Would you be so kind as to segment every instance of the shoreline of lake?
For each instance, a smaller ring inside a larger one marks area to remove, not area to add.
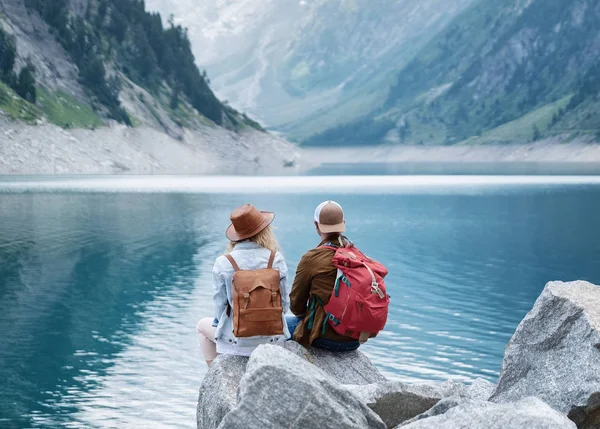
[[[350,166],[383,164],[400,166],[398,174],[475,174],[492,174],[496,171],[508,171],[507,166],[517,166],[518,174],[527,174],[536,170],[541,174],[576,174],[580,171],[584,174],[600,174],[600,143],[587,143],[581,140],[570,143],[561,143],[557,138],[525,144],[458,145],[448,146],[418,146],[386,145],[337,148],[303,148],[302,157],[309,164],[320,164],[319,171],[325,166]],[[564,173],[557,166],[563,166]],[[439,168],[443,163],[447,168]]]
[[[273,135],[251,131],[232,133],[208,127],[200,132],[188,130],[183,140],[178,141],[156,130],[148,128],[129,128],[122,126],[103,127],[96,130],[65,130],[50,124],[27,125],[5,120],[0,116],[0,175],[85,175],[96,174],[109,176],[147,174],[151,175],[180,174],[260,176],[318,174],[325,175],[335,174],[436,175],[515,175],[600,175],[600,144],[587,142],[581,138],[566,144],[557,138],[524,144],[510,144],[431,146],[386,145],[351,147],[299,147]]]
[[[404,161],[402,162],[370,163],[325,163],[310,170],[308,174],[314,176],[326,176],[355,175],[365,176],[369,175],[398,176],[600,176],[600,162],[473,162],[469,161],[451,162],[420,161],[414,162]]]
[[[147,174],[155,175],[174,174],[237,174],[242,175],[295,174],[300,168],[310,168],[302,163],[298,147],[287,141],[271,134],[249,129],[236,132],[209,125],[196,129],[181,129],[181,138],[175,138],[160,130],[145,126],[139,127],[129,127],[114,124],[96,129],[64,129],[48,123],[30,125],[4,118],[0,112],[0,175],[124,175]]]

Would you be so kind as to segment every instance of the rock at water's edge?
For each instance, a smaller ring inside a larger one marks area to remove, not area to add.
[[[542,399],[555,409],[566,414],[582,429],[600,428],[600,287],[581,281],[570,283],[552,282],[547,285],[532,309],[519,325],[507,348],[498,385],[490,400],[496,402],[513,402],[529,396],[535,396]]]
[[[480,401],[488,401],[492,395],[497,385],[484,379],[478,378],[467,388],[467,394],[468,398],[473,400]]]
[[[216,429],[227,413],[237,405],[237,392],[240,382],[245,371],[248,358],[243,357],[222,355],[217,358],[208,372],[202,384],[200,391],[197,412],[197,429]],[[332,353],[327,351],[315,349],[308,349],[292,341],[284,343],[284,348],[303,360],[314,365],[324,371],[329,376],[341,384],[361,385],[387,381],[364,354],[359,351],[355,351],[343,353]]]
[[[461,384],[450,381],[444,383],[440,385],[433,385],[439,390],[442,395],[442,399],[433,406],[420,414],[412,417],[408,420],[402,422],[401,426],[407,425],[416,421],[443,414],[447,412],[451,409],[459,405],[468,403],[472,406],[478,406],[486,402],[493,392],[495,385],[487,380],[480,379],[476,379],[469,387]]]
[[[216,358],[207,373],[201,385],[200,390],[197,409],[197,429],[216,429],[226,414],[234,408],[237,403],[237,392],[239,384],[245,372],[248,361],[247,357],[227,355],[221,355]]]
[[[488,402],[477,403],[469,402],[459,405],[440,415],[424,419],[402,426],[402,429],[535,429],[575,429],[576,425],[565,416],[554,410],[542,401],[536,398],[527,398],[516,403],[504,404],[496,404]]]
[[[450,397],[444,398],[437,403],[431,408],[424,412],[410,419],[403,422],[395,427],[403,427],[417,421],[440,415],[444,414],[453,408],[463,404],[468,404],[471,406],[479,406],[486,401],[477,401],[467,400],[464,398],[457,396]]]
[[[371,362],[368,357],[358,350],[347,352],[334,353],[327,351],[314,348],[308,349],[293,341],[289,341],[284,344],[284,348],[316,366],[341,384],[348,385],[360,385],[386,382],[387,380]]]
[[[305,429],[340,428],[366,428],[383,429],[387,427],[374,412],[335,380],[320,369],[281,347],[261,344],[253,353],[247,366],[247,370],[240,383],[238,404],[221,422],[219,429],[244,429],[248,428],[275,429],[283,427],[296,427]]]
[[[379,415],[388,428],[393,427],[428,410],[436,404],[442,398],[442,394],[438,388],[428,385],[410,385],[400,382],[389,382],[366,385],[348,386],[346,388],[359,398],[362,402],[369,406],[373,411]]]

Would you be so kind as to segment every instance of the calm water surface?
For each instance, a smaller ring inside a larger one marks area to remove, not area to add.
[[[346,209],[350,236],[362,249],[387,265],[390,271],[387,283],[393,301],[386,331],[362,348],[388,377],[409,381],[454,379],[468,382],[478,377],[494,380],[499,372],[504,346],[548,280],[586,279],[600,284],[600,178],[415,178],[338,178],[329,186],[317,178],[212,179],[139,177],[126,179],[44,180],[0,179],[0,427],[194,428],[197,391],[205,371],[194,329],[196,319],[211,313],[211,265],[225,246],[224,231],[231,208],[249,201],[277,213],[276,230],[292,273],[302,253],[319,242],[311,222],[313,208],[325,198],[337,199]]]

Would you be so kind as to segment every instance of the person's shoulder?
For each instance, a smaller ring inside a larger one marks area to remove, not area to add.
[[[276,251],[275,253],[274,260],[274,264],[284,263],[285,265],[285,258],[281,252],[280,251]]]
[[[304,259],[309,260],[320,256],[324,254],[331,253],[332,251],[333,250],[321,247],[317,247],[307,251],[303,256],[302,259]]]
[[[284,256],[281,252],[282,251],[276,251],[275,254],[275,258],[274,258],[276,261],[281,260],[285,261],[285,257]]]
[[[273,268],[277,269],[280,271],[286,271],[287,273],[287,264],[284,255],[279,251],[278,250],[275,254],[274,262],[273,264]]]
[[[231,264],[225,255],[221,255],[216,258],[214,266],[214,270],[221,271],[227,270],[230,266],[232,268]]]

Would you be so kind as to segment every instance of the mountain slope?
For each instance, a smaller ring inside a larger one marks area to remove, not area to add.
[[[589,0],[505,0],[490,2],[481,0],[458,17],[418,53],[414,60],[401,69],[384,106],[361,120],[313,137],[307,144],[367,144],[385,141],[416,144],[455,143],[468,139],[472,142],[509,142],[537,139],[548,136],[573,132],[595,134],[600,130],[599,110],[600,4]],[[496,130],[509,122],[512,126]]]
[[[190,0],[147,0],[148,7],[156,10],[173,12],[176,21],[189,28],[198,63],[208,71],[217,94],[230,101],[232,105],[257,117],[270,128],[283,132],[289,137],[300,140],[318,130],[322,130],[357,117],[381,105],[398,67],[410,61],[417,50],[439,31],[472,0],[399,0],[374,2],[366,0],[307,0],[208,0],[201,2]]]
[[[302,166],[297,148],[284,140],[265,132],[257,123],[216,98],[205,76],[196,66],[187,34],[182,27],[170,24],[165,28],[159,15],[145,12],[143,0],[0,0],[0,174],[109,174],[113,173],[160,174],[270,174],[291,172]]]
[[[160,15],[146,12],[144,3],[136,0],[100,0],[92,2],[85,0],[0,0],[0,31],[8,37],[8,43],[17,46],[18,59],[7,67],[24,70],[27,63],[36,73],[42,100],[34,99],[37,92],[33,89],[31,102],[38,105],[49,120],[54,121],[56,112],[68,105],[59,101],[70,97],[83,106],[92,106],[98,115],[130,125],[134,123],[152,125],[174,134],[181,125],[192,126],[210,121],[225,128],[237,129],[247,126],[261,129],[257,124],[218,100],[197,68],[186,31],[182,27],[172,24],[164,28]],[[11,83],[10,75],[5,83]]]

